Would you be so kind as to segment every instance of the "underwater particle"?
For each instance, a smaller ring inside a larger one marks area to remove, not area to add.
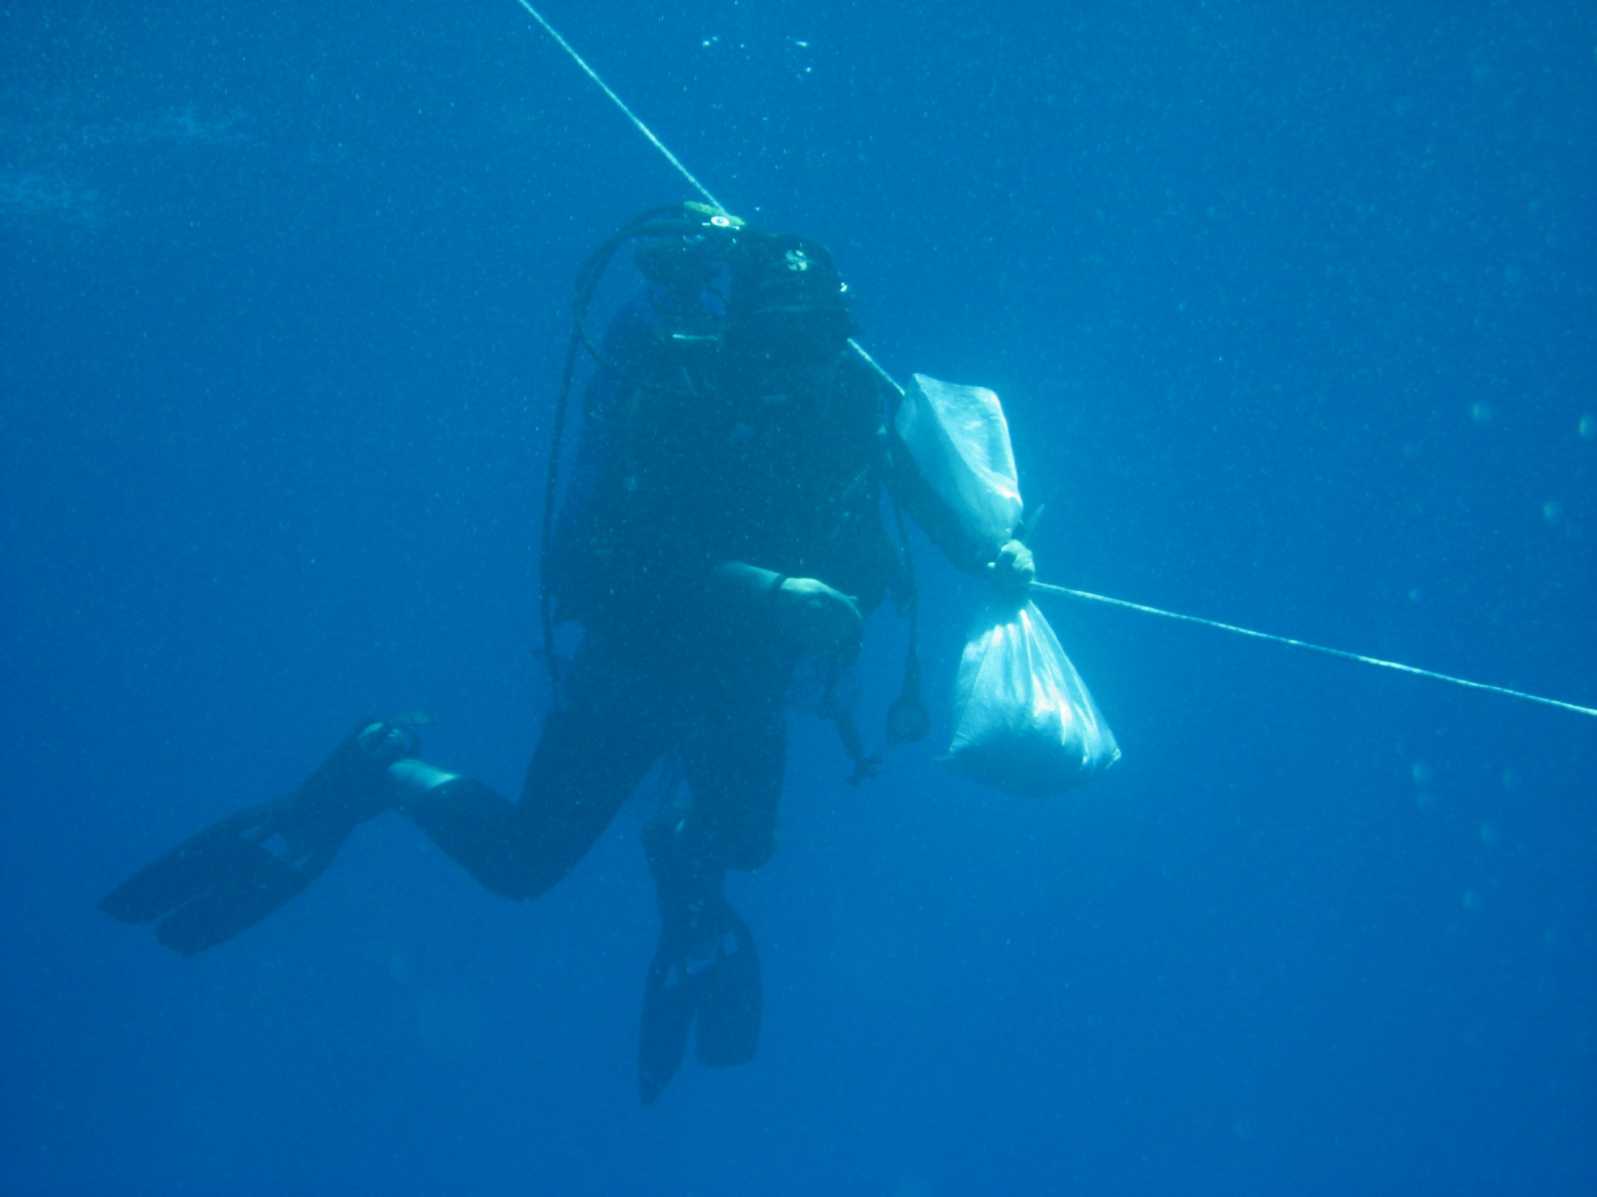
[[[1555,526],[1562,522],[1564,514],[1564,508],[1562,503],[1554,499],[1549,499],[1542,504],[1541,512],[1544,522],[1551,526]]]
[[[1577,422],[1577,433],[1582,440],[1597,440],[1597,415],[1590,413],[1584,413]]]
[[[1408,602],[1412,605],[1418,605],[1422,603],[1424,599],[1423,590],[1418,586],[1409,588],[1406,595]]]
[[[1435,793],[1430,787],[1433,777],[1433,771],[1429,765],[1422,761],[1416,761],[1410,765],[1410,777],[1414,787],[1413,800],[1416,808],[1423,811],[1429,809],[1436,801]]]
[[[1502,769],[1500,776],[1500,781],[1503,789],[1507,791],[1514,791],[1520,788],[1522,780],[1520,774],[1514,769],[1510,767]]]
[[[0,174],[0,222],[9,222],[14,218],[23,220],[54,219],[92,231],[101,227],[105,220],[105,205],[99,192],[66,179],[29,172]]]
[[[1478,400],[1470,405],[1469,413],[1472,421],[1478,425],[1484,425],[1491,422],[1494,412],[1491,404],[1483,400]]]
[[[1466,889],[1461,893],[1459,901],[1461,909],[1471,912],[1478,912],[1482,907],[1483,903],[1480,893],[1473,889]]]
[[[1500,841],[1500,832],[1495,823],[1489,820],[1482,820],[1477,826],[1477,835],[1481,844],[1488,849],[1496,847]]]
[[[784,52],[787,68],[790,74],[797,78],[802,79],[814,75],[814,66],[811,57],[813,45],[809,39],[792,36],[784,38]]]
[[[414,983],[416,976],[415,962],[412,956],[405,952],[399,951],[390,955],[388,968],[390,979],[397,985],[407,987]]]

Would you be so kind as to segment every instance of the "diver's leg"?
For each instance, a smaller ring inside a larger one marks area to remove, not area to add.
[[[728,868],[749,872],[763,866],[775,852],[778,809],[785,770],[787,729],[783,694],[771,681],[751,682],[738,700],[711,701],[683,740],[682,755],[684,774],[693,798],[686,822],[694,829],[683,849],[720,860]]]
[[[293,795],[246,809],[208,827],[127,879],[101,901],[101,909],[114,918],[130,923],[155,922],[158,941],[181,954],[190,955],[223,942],[265,917],[303,890],[324,871],[353,827],[389,808],[392,793],[386,770],[396,759],[415,751],[415,736],[404,724],[373,721],[357,726]]]
[[[658,680],[629,669],[608,653],[597,649],[584,652],[573,664],[565,701],[547,715],[517,804],[478,782],[446,773],[417,761],[399,761],[389,771],[403,793],[398,806],[444,851],[493,893],[518,900],[540,895],[558,881],[585,855],[668,745],[674,710]]]
[[[725,711],[690,738],[684,752],[684,766],[694,793],[695,813],[707,845],[701,851],[732,869],[754,870],[766,863],[775,851],[778,808],[785,771],[787,730],[782,688],[753,686],[757,698]],[[750,1061],[756,1053],[764,1005],[758,956],[749,928],[723,899],[720,906],[716,967],[707,975],[695,1029],[698,1060],[709,1066],[730,1066]]]

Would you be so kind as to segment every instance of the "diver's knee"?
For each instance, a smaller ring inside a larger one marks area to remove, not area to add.
[[[559,879],[532,870],[519,870],[503,877],[498,885],[490,887],[502,898],[518,903],[534,901],[548,892]]]
[[[520,877],[501,879],[497,881],[485,881],[485,886],[495,896],[514,903],[523,903],[533,901],[546,891],[546,887],[540,887]]]
[[[556,858],[548,853],[547,846],[536,842],[514,841],[505,845],[505,851],[498,874],[498,884],[491,887],[500,896],[516,902],[535,901],[551,890],[571,872],[577,862],[573,859]]]
[[[777,845],[775,835],[770,833],[760,835],[740,837],[738,841],[731,845],[728,861],[728,867],[740,871],[752,871],[760,869],[774,857]]]
[[[517,863],[499,862],[490,865],[481,863],[467,867],[482,887],[494,897],[511,902],[520,903],[536,900],[553,887],[554,880],[528,869]]]

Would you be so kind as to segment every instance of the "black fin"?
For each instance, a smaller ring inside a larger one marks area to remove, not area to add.
[[[695,1013],[702,978],[690,974],[684,966],[681,952],[676,945],[663,940],[649,968],[646,981],[640,1038],[639,1067],[640,1098],[645,1105],[653,1104],[680,1068]]]
[[[702,1064],[712,1067],[729,1067],[749,1062],[756,1055],[763,1009],[763,996],[759,960],[751,933],[741,918],[727,907],[725,924],[718,946],[716,966],[703,975],[698,1004],[696,1054]]]
[[[99,908],[110,917],[129,923],[148,922],[167,914],[206,891],[218,874],[247,869],[252,853],[260,851],[255,840],[266,832],[277,804],[271,803],[235,813],[190,837],[173,850],[133,874],[103,898]]]

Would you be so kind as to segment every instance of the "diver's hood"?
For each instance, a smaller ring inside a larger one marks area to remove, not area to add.
[[[815,242],[788,234],[746,234],[740,238],[734,266],[729,312],[734,318],[754,316],[769,312],[803,313],[808,312],[847,312],[847,290],[827,249]]]
[[[783,338],[786,333],[807,340],[835,341],[839,349],[854,331],[847,298],[847,289],[829,252],[818,243],[792,234],[746,234],[740,236],[734,261],[727,315],[729,327],[749,336]]]

